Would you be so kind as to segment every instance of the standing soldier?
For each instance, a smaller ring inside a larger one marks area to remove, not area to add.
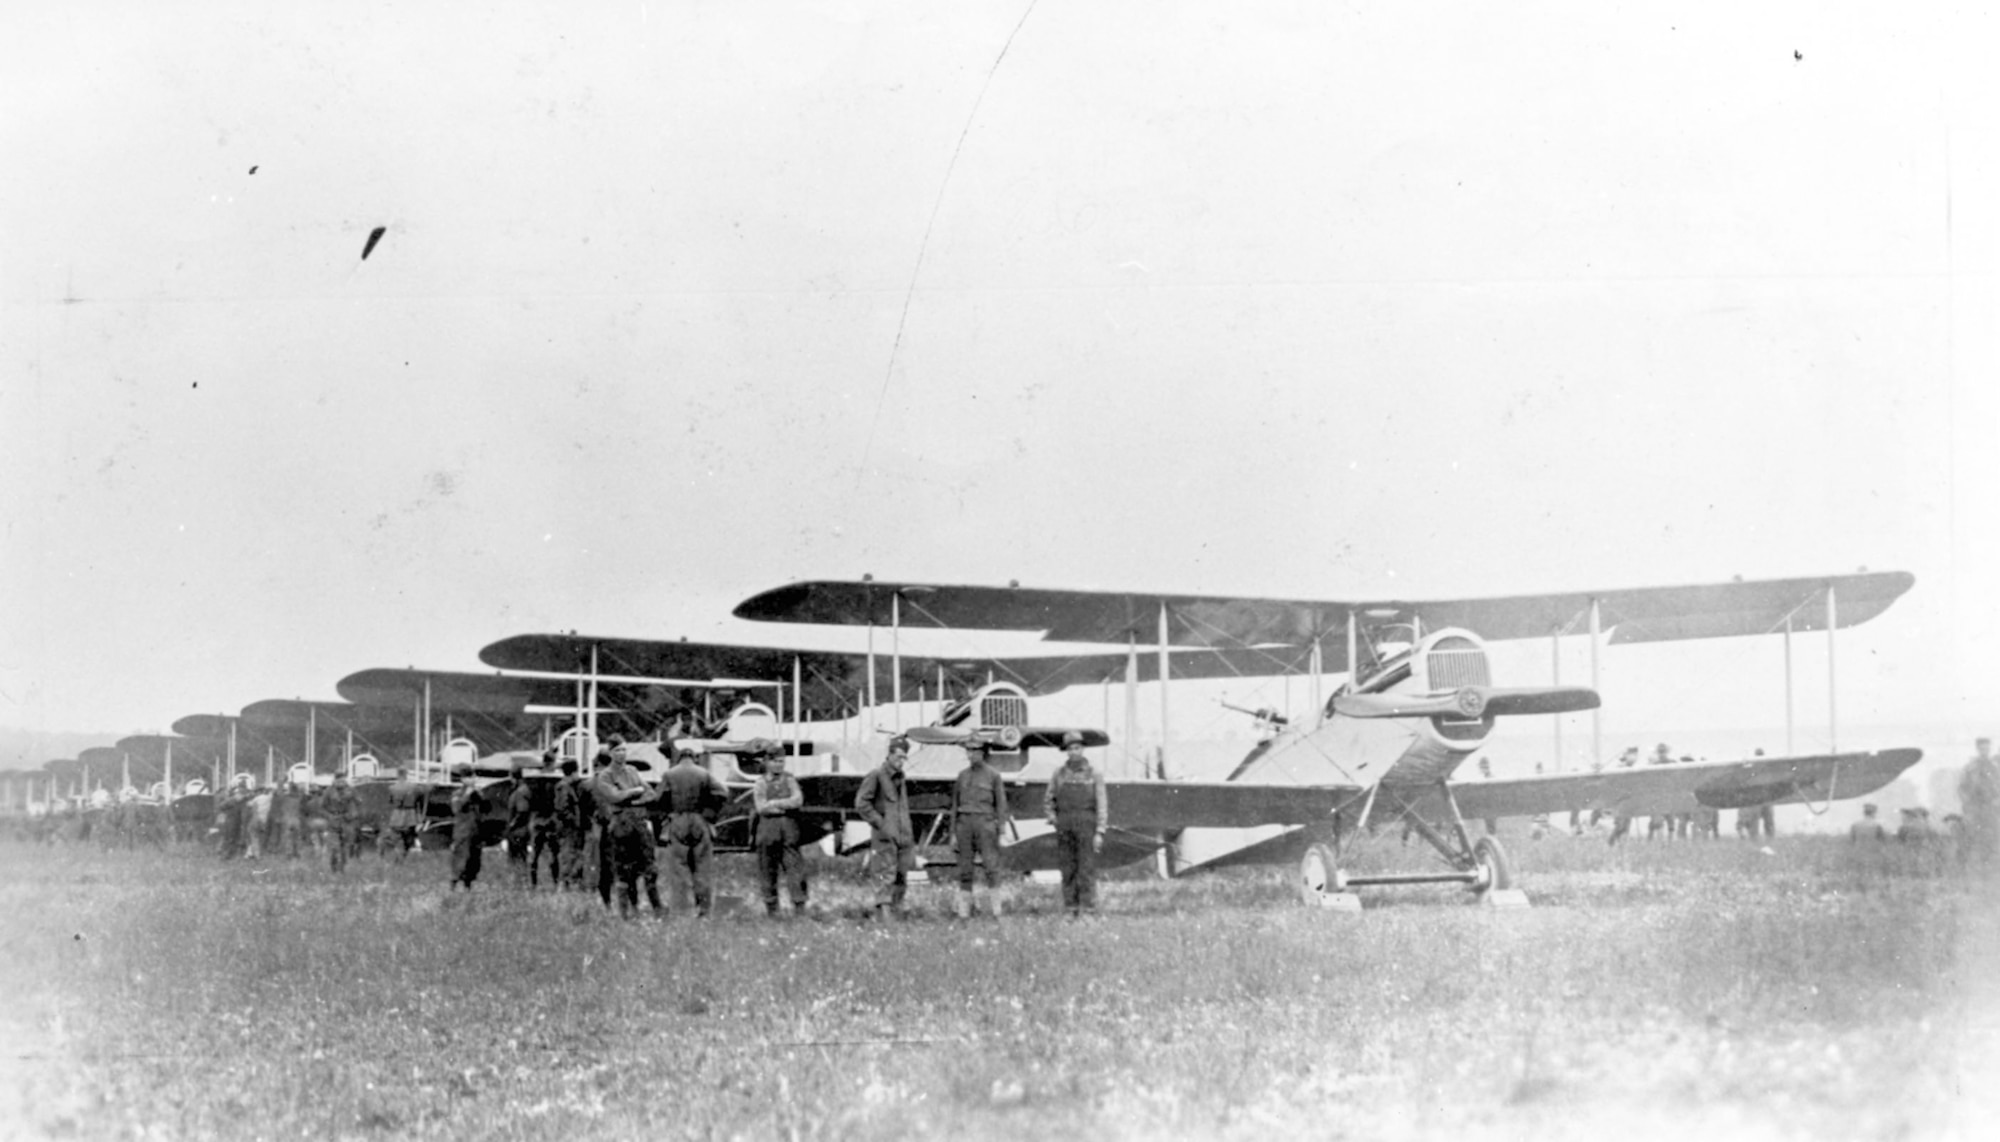
[[[884,762],[865,777],[856,794],[855,808],[873,832],[872,866],[878,889],[875,906],[878,916],[886,917],[902,910],[907,889],[908,875],[914,864],[914,838],[903,771],[909,748],[907,740],[899,736],[891,741]]]
[[[508,799],[508,815],[505,830],[506,853],[516,886],[529,881],[528,859],[532,830],[531,795],[523,766],[517,762],[513,768],[513,786]]]
[[[245,854],[248,859],[261,859],[269,828],[272,793],[267,788],[253,791],[245,807]]]
[[[959,886],[955,912],[960,920],[971,916],[975,883],[974,857],[983,868],[990,911],[995,920],[1002,916],[1001,883],[1002,861],[999,838],[1010,821],[1004,778],[989,765],[986,742],[973,737],[964,743],[968,764],[955,781],[951,803]]]
[[[298,859],[303,822],[302,792],[291,780],[281,781],[274,795],[272,811],[275,834],[274,850],[293,860]]]
[[[554,752],[544,752],[540,774],[527,781],[530,792],[530,829],[529,882],[531,887],[537,886],[543,855],[547,854],[552,889],[561,885],[561,858],[563,831],[557,822],[555,805],[556,781],[550,772],[554,767]]]
[[[241,855],[245,839],[247,811],[249,792],[247,776],[239,776],[221,798],[217,813],[220,857],[225,860]]]
[[[712,819],[728,801],[728,793],[719,780],[698,765],[702,753],[694,748],[679,749],[676,762],[662,777],[660,796],[667,809],[665,836],[671,873],[677,882],[688,880],[699,917],[707,917],[711,912],[713,889],[713,858]]]
[[[662,910],[657,885],[656,847],[646,807],[654,798],[643,780],[629,767],[623,747],[611,751],[604,769],[592,778],[592,793],[600,815],[606,822],[599,850],[609,856],[612,867],[608,873],[601,870],[600,896],[609,897],[612,879],[617,881],[619,914],[629,919],[638,907],[638,885],[643,879],[649,903],[656,914]]]
[[[593,855],[590,859],[596,870],[596,888],[601,901],[607,910],[611,907],[612,893],[615,882],[614,847],[609,836],[611,816],[608,806],[598,794],[595,775],[581,787],[588,793],[591,825],[586,844]],[[614,758],[624,754],[622,740],[613,737],[614,745],[599,750],[594,759],[593,774],[600,774],[612,764]]]
[[[565,759],[560,766],[562,775],[555,789],[555,820],[562,847],[570,853],[569,873],[558,882],[561,887],[582,888],[586,845],[593,814],[589,794],[577,772],[578,766],[574,759]]]
[[[786,884],[794,913],[803,912],[807,905],[807,885],[803,856],[799,849],[800,831],[798,816],[803,806],[803,792],[797,781],[786,772],[786,756],[775,743],[765,743],[764,772],[753,787],[753,804],[756,816],[755,845],[757,852],[764,905],[768,915],[778,915],[780,879]]]
[[[393,843],[399,863],[416,846],[418,834],[425,822],[424,789],[406,775],[401,777],[389,787],[390,813],[383,837],[384,843]]]
[[[1976,755],[1967,764],[1960,776],[1958,786],[1962,824],[1966,841],[1966,856],[1973,861],[1984,863],[1992,860],[2000,846],[2000,761],[1992,754],[1990,738],[1981,737],[1975,741]]]
[[[1072,917],[1097,910],[1095,862],[1108,822],[1108,806],[1104,779],[1089,763],[1084,752],[1084,740],[1080,733],[1070,732],[1064,736],[1065,763],[1053,773],[1046,787],[1044,813],[1055,829],[1064,905]]]
[[[1877,817],[1878,808],[1873,802],[1862,805],[1863,818],[1851,824],[1849,832],[1850,841],[1869,841],[1882,842],[1887,840],[1888,834],[1886,829]]]
[[[330,870],[336,873],[343,873],[356,839],[355,813],[356,808],[354,795],[344,775],[336,775],[330,787],[321,798],[320,809],[327,823],[327,836]]]
[[[469,892],[481,872],[482,854],[480,836],[481,821],[486,807],[485,798],[474,784],[472,766],[462,762],[452,767],[452,775],[457,783],[450,800],[452,815],[451,835],[452,887],[462,887]]]

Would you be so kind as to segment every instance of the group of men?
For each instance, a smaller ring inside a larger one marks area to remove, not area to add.
[[[989,914],[998,919],[1003,912],[1001,835],[1010,828],[1012,817],[1004,780],[990,764],[987,745],[976,737],[964,743],[968,764],[955,780],[949,810],[955,845],[957,879],[956,916],[965,920],[976,910],[976,888],[983,877]],[[1065,763],[1054,772],[1045,789],[1043,813],[1054,827],[1065,909],[1074,917],[1097,908],[1095,857],[1101,850],[1109,818],[1103,777],[1087,762],[1082,734],[1071,732],[1064,737]],[[854,808],[873,831],[872,868],[877,884],[875,911],[882,916],[903,912],[916,844],[904,771],[910,750],[907,739],[892,739],[884,762],[865,777],[856,794]]]
[[[241,774],[216,804],[217,852],[222,859],[259,859],[267,854],[297,860],[306,845],[323,851],[333,872],[343,872],[358,843],[356,800],[345,776],[335,776],[329,786],[301,785],[284,778],[268,789],[255,786],[248,774]]]
[[[655,914],[665,911],[659,887],[661,847],[670,876],[683,883],[698,915],[709,916],[714,904],[715,824],[732,797],[695,748],[682,747],[655,785],[633,769],[627,745],[615,737],[598,754],[592,775],[546,752],[539,773],[518,769],[506,805],[505,843],[514,878],[532,888],[540,886],[544,861],[551,887],[582,890],[587,866],[596,864],[596,889],[604,905],[628,917],[638,913],[641,893]],[[358,802],[344,775],[323,787],[284,780],[262,789],[243,774],[216,803],[217,850],[223,859],[297,858],[307,844],[324,852],[333,872],[343,871],[359,840]],[[970,919],[980,904],[996,919],[1004,912],[1002,840],[1014,823],[1005,780],[989,761],[987,743],[975,737],[963,743],[968,762],[953,784],[947,818],[956,846],[956,916]],[[1053,827],[1065,908],[1073,915],[1097,910],[1096,864],[1109,820],[1104,779],[1085,758],[1083,735],[1070,732],[1064,739],[1065,760],[1047,783],[1041,810]],[[764,909],[777,916],[786,900],[795,914],[809,906],[807,866],[801,850],[804,792],[777,743],[762,743],[760,772],[751,791],[752,832]],[[901,736],[891,740],[884,761],[862,780],[852,807],[873,830],[874,913],[881,916],[902,913],[918,846],[904,774],[911,743]],[[489,794],[474,781],[470,765],[459,765],[449,790],[452,889],[471,890],[481,874]],[[385,856],[408,854],[429,822],[430,800],[444,790],[405,779],[390,784],[388,816],[377,842]]]
[[[543,755],[544,775],[517,770],[508,803],[505,836],[508,855],[516,880],[538,888],[545,859],[552,888],[582,889],[586,866],[595,861],[597,891],[604,905],[628,917],[637,913],[641,890],[654,913],[665,911],[659,888],[659,847],[666,847],[669,873],[687,882],[698,915],[707,916],[713,907],[714,823],[730,798],[723,784],[703,767],[700,750],[682,747],[656,787],[647,783],[631,765],[628,747],[616,737],[597,756],[593,774],[583,777],[572,759],[556,767],[553,753]],[[487,812],[486,796],[471,780],[470,766],[453,771],[459,782],[451,794],[451,886],[470,890],[481,874],[481,823]],[[782,754],[772,753],[757,787],[760,793],[785,780]],[[803,865],[794,855],[794,908],[805,905]],[[803,804],[793,783],[789,812]],[[663,815],[659,833],[654,834],[654,811]],[[775,819],[788,811],[779,804],[769,810]],[[767,905],[775,912],[775,892],[767,889]]]
[[[709,916],[714,904],[714,828],[731,795],[703,765],[700,750],[682,747],[656,785],[650,785],[632,768],[625,744],[615,738],[599,753],[593,775],[582,777],[573,761],[563,762],[557,779],[518,773],[508,803],[506,840],[516,880],[537,887],[545,857],[552,886],[581,888],[585,865],[595,859],[600,900],[628,917],[638,914],[641,896],[656,914],[664,911],[659,885],[661,848],[670,876],[685,886],[698,916]],[[1004,909],[1002,839],[1013,819],[1004,779],[991,765],[986,744],[975,737],[964,744],[968,764],[955,780],[948,813],[957,852],[957,916],[968,919],[976,909],[976,889],[983,884],[986,910],[997,919]],[[763,770],[751,788],[752,831],[762,902],[768,915],[806,911],[810,894],[801,842],[804,792],[775,742],[751,749]],[[1074,915],[1097,909],[1095,856],[1101,849],[1108,819],[1104,778],[1088,763],[1080,733],[1064,737],[1065,759],[1048,783],[1042,811],[1054,827],[1065,907]],[[883,762],[863,778],[853,808],[872,830],[876,915],[902,913],[917,846],[904,772],[910,748],[907,738],[892,739]],[[452,885],[469,889],[480,874],[480,822],[486,811],[485,797],[466,779],[452,794]]]

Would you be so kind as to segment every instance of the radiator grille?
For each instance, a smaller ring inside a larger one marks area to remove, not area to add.
[[[989,694],[982,698],[979,724],[983,727],[1024,726],[1028,725],[1028,709],[1026,699],[1018,695],[1008,694]]]
[[[1429,689],[1436,691],[1468,686],[1486,686],[1492,683],[1485,651],[1471,639],[1452,636],[1440,639],[1432,645],[1426,657],[1426,670]]]

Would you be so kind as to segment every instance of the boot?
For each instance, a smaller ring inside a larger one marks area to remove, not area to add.
[[[956,895],[955,913],[958,920],[968,920],[972,913],[972,895],[970,891],[961,889]]]

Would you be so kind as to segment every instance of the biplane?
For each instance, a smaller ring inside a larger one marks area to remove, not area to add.
[[[1061,683],[1109,680],[1108,666],[1121,665],[1126,683],[1251,674],[1304,661],[1317,688],[1327,673],[1344,676],[1307,721],[1276,727],[1223,782],[1108,781],[1111,828],[1102,859],[1113,865],[1164,852],[1173,875],[1231,864],[1297,861],[1301,893],[1309,900],[1349,906],[1354,888],[1440,882],[1464,884],[1483,899],[1517,899],[1511,862],[1496,837],[1472,837],[1466,819],[1602,808],[1617,813],[1665,813],[1858,797],[1885,786],[1922,757],[1917,749],[1840,753],[1480,782],[1455,781],[1457,769],[1486,742],[1500,718],[1554,715],[1599,707],[1593,686],[1495,686],[1486,641],[1546,637],[1588,625],[1594,664],[1599,645],[1842,629],[1874,618],[1914,584],[1906,572],[1862,574],[1474,599],[1330,601],[854,581],[800,582],[755,595],[733,610],[738,618],[772,622],[1039,632],[1046,642],[1125,645],[1124,655],[1091,650],[1043,669]],[[1441,858],[1441,868],[1361,876],[1345,869],[1342,850],[1358,831],[1406,821]],[[808,818],[830,832],[844,813],[857,777],[804,775]],[[1049,864],[1045,838],[1024,838],[1012,848],[1017,868]],[[1011,781],[1021,809],[1039,806],[1040,782]],[[912,789],[913,809],[938,792],[918,782]]]

